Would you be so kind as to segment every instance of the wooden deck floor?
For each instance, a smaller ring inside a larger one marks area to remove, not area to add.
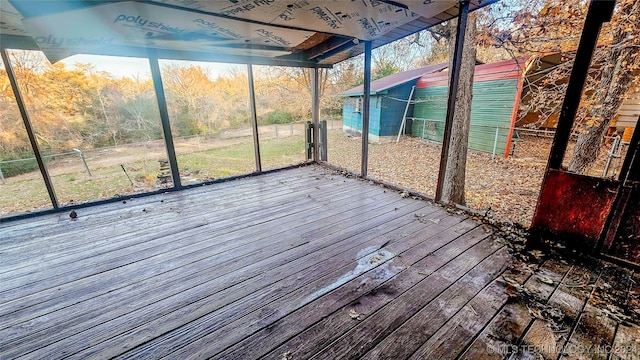
[[[423,201],[399,196],[397,192],[363,181],[341,177],[317,165],[290,170],[208,186],[78,210],[78,218],[72,221],[66,212],[0,224],[0,359],[109,358],[330,359],[353,358],[533,358],[539,354],[552,359],[571,352],[570,344],[635,344],[637,326],[601,316],[592,300],[598,295],[594,284],[605,282],[608,272],[550,260],[538,266],[515,261],[503,240],[495,237],[485,225]],[[568,304],[573,320],[553,322],[567,325],[559,333],[548,313],[555,304]],[[627,271],[629,292],[635,274]],[[622,358],[639,353],[615,353]],[[523,294],[536,301],[521,301]],[[591,332],[593,327],[602,326],[597,334]]]

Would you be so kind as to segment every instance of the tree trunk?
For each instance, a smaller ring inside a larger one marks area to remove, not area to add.
[[[466,201],[465,196],[465,176],[468,142],[470,124],[473,82],[476,52],[476,20],[475,13],[471,13],[468,17],[462,59],[458,92],[456,96],[456,107],[454,111],[452,129],[447,164],[442,191],[442,201],[464,205]],[[455,45],[455,36],[457,20],[451,20],[452,29],[449,44],[449,69],[452,70],[452,64]]]
[[[634,73],[633,68],[638,65],[640,58],[637,53],[637,49],[632,46],[624,46],[623,42],[628,41],[626,32],[616,31],[602,71],[602,76],[593,96],[597,100],[588,113],[588,118],[584,121],[568,167],[569,171],[581,174],[587,173],[592,167],[601,151],[606,132],[611,122],[619,110],[632,83]],[[635,2],[631,6],[635,7],[637,13],[640,2]],[[619,10],[624,13],[631,13],[631,9]]]

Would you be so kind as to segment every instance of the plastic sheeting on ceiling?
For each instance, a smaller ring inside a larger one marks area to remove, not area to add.
[[[212,0],[94,1],[66,0],[62,1],[0,0],[0,39],[4,48],[41,49],[52,63],[75,54],[95,54],[145,57],[151,48],[160,58],[315,67],[327,66],[362,53],[362,41],[372,41],[375,48],[457,16],[457,0],[401,0],[391,1],[369,0]],[[498,0],[474,0],[470,6],[472,10]]]

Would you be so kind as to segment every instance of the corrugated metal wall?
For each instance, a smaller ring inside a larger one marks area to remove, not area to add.
[[[512,79],[475,82],[473,88],[473,94],[469,141],[469,148],[475,150],[491,153],[494,151],[494,144],[496,137],[496,128],[498,132],[495,154],[503,154],[505,150],[518,83],[518,78]],[[442,142],[446,112],[448,86],[435,86],[416,89],[416,102],[413,113],[412,135],[438,142]]]

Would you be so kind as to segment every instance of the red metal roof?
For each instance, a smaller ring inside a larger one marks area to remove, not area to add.
[[[521,76],[522,72],[526,65],[527,58],[520,58],[488,64],[478,65],[475,67],[474,78],[474,82],[479,82],[484,81],[517,78]],[[417,82],[416,88],[422,88],[434,86],[444,86],[448,85],[448,74],[447,71],[423,75]]]
[[[407,71],[393,74],[371,82],[371,94],[373,95],[377,93],[403,84],[421,77],[427,74],[431,74],[442,70],[448,67],[448,63],[441,63]],[[360,85],[340,93],[341,96],[353,96],[362,95],[364,92],[364,85]]]

